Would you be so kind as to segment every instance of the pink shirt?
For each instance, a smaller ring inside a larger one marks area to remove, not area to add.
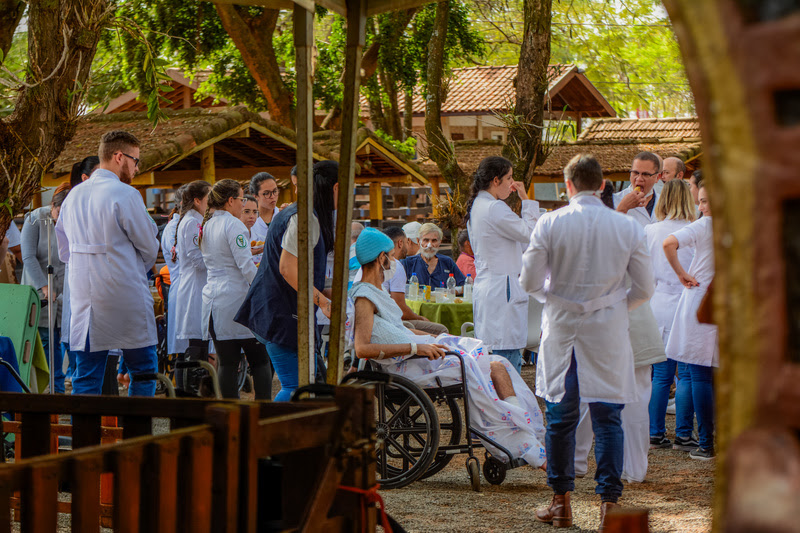
[[[456,262],[456,264],[461,271],[465,275],[463,276],[471,275],[473,282],[476,278],[476,273],[475,262],[474,257],[469,255],[465,253],[461,253]]]

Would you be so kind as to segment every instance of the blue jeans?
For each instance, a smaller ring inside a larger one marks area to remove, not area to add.
[[[292,393],[299,387],[298,368],[298,354],[296,349],[283,345],[270,342],[265,342],[266,348],[275,372],[278,376],[282,388],[273,401],[280,402],[288,402],[291,398]]]
[[[63,355],[62,346],[60,340],[60,336],[59,327],[53,329],[54,336],[53,345],[54,368],[50,369],[54,377],[54,393],[65,393],[65,383],[64,385],[65,376],[63,370]],[[38,330],[43,346],[46,358],[49,365],[50,357],[49,348],[50,344],[49,333],[49,329],[40,327]]]
[[[699,444],[702,449],[714,449],[714,405],[713,372],[713,368],[692,364],[688,364],[689,372],[691,377],[693,402],[697,417],[698,422]]]
[[[71,380],[75,372],[76,362],[74,352],[70,351],[68,345],[62,341],[61,346],[62,353],[68,357],[68,368],[66,372],[66,378]],[[63,368],[63,362],[62,365]]]
[[[563,494],[574,491],[574,481],[575,433],[579,419],[580,399],[576,360],[573,352],[571,364],[565,379],[565,393],[561,402],[557,403],[546,402],[546,410],[547,428],[545,440],[548,482],[556,494]],[[621,413],[624,405],[600,402],[588,403],[595,437],[595,455],[597,466],[595,477],[597,484],[595,492],[601,495],[602,501],[617,502],[623,490],[621,476],[623,468],[624,438],[621,423]]]
[[[522,361],[523,363],[521,350],[516,349],[514,350],[493,350],[492,353],[506,358],[517,371],[521,375]]]
[[[664,436],[666,432],[665,423],[665,416],[671,386],[674,380],[675,372],[677,367],[679,378],[675,396],[676,418],[676,436],[685,439],[692,437],[694,418],[694,409],[692,397],[692,387],[688,364],[678,362],[671,359],[665,361],[653,365],[653,371],[652,392],[649,407],[650,428],[649,433],[651,437],[657,437]]]
[[[73,378],[73,394],[97,395],[101,394],[108,350],[92,352],[87,338],[86,351],[75,351],[77,363],[76,373]],[[156,345],[147,347],[134,349],[123,349],[123,359],[131,375],[143,373],[157,373],[157,364]],[[129,396],[155,396],[156,381],[137,382],[132,380],[129,389]]]

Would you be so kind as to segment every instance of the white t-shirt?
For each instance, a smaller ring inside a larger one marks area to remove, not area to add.
[[[294,214],[291,218],[283,237],[281,244],[282,248],[296,257],[298,257],[298,215]],[[316,216],[312,215],[309,225],[311,234],[310,245],[312,248],[316,246],[320,237],[320,227],[319,222]]]
[[[10,249],[16,246],[21,246],[21,234],[19,229],[14,221],[12,220],[6,233],[9,240],[8,247]]]
[[[407,279],[405,270],[402,263],[396,260],[397,266],[394,276],[390,280],[386,281],[382,284],[383,289],[390,293],[405,293],[405,288]],[[354,283],[361,280],[363,274],[362,269],[359,269],[355,276]]]

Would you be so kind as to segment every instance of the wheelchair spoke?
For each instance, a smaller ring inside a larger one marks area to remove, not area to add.
[[[387,437],[385,442],[387,443],[391,442],[394,448],[404,457],[406,461],[414,465],[417,461],[410,453],[401,446],[391,437]],[[405,469],[408,469],[407,464]]]
[[[398,416],[399,416],[406,411],[413,400],[413,398],[409,396],[397,410],[389,420],[388,423],[392,427],[397,421]]]
[[[378,415],[378,423],[384,423],[386,418],[385,413],[385,387],[381,384],[376,384],[376,389],[375,398],[377,399]]]
[[[387,445],[385,441],[379,448],[379,453],[380,453],[378,462],[380,467],[380,475],[381,479],[387,479]]]

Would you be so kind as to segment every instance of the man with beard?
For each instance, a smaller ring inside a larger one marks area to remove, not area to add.
[[[76,354],[76,370],[73,380],[73,394],[100,394],[109,349],[122,349],[123,359],[131,374],[156,373],[156,351],[157,337],[152,297],[148,285],[146,272],[155,264],[159,248],[156,224],[148,214],[139,192],[130,185],[139,163],[139,141],[133,134],[123,131],[111,131],[102,136],[99,151],[100,165],[80,187],[76,187],[63,203],[56,228],[60,259],[68,264],[71,295],[70,348]],[[155,382],[132,382],[129,391],[130,396],[154,396]]]
[[[416,273],[420,286],[427,285],[433,289],[446,287],[447,278],[453,273],[458,287],[463,287],[465,276],[450,257],[438,254],[439,248],[443,238],[443,232],[438,226],[432,223],[426,223],[421,226],[418,233],[420,249],[419,255],[410,255],[401,261],[409,280]]]

